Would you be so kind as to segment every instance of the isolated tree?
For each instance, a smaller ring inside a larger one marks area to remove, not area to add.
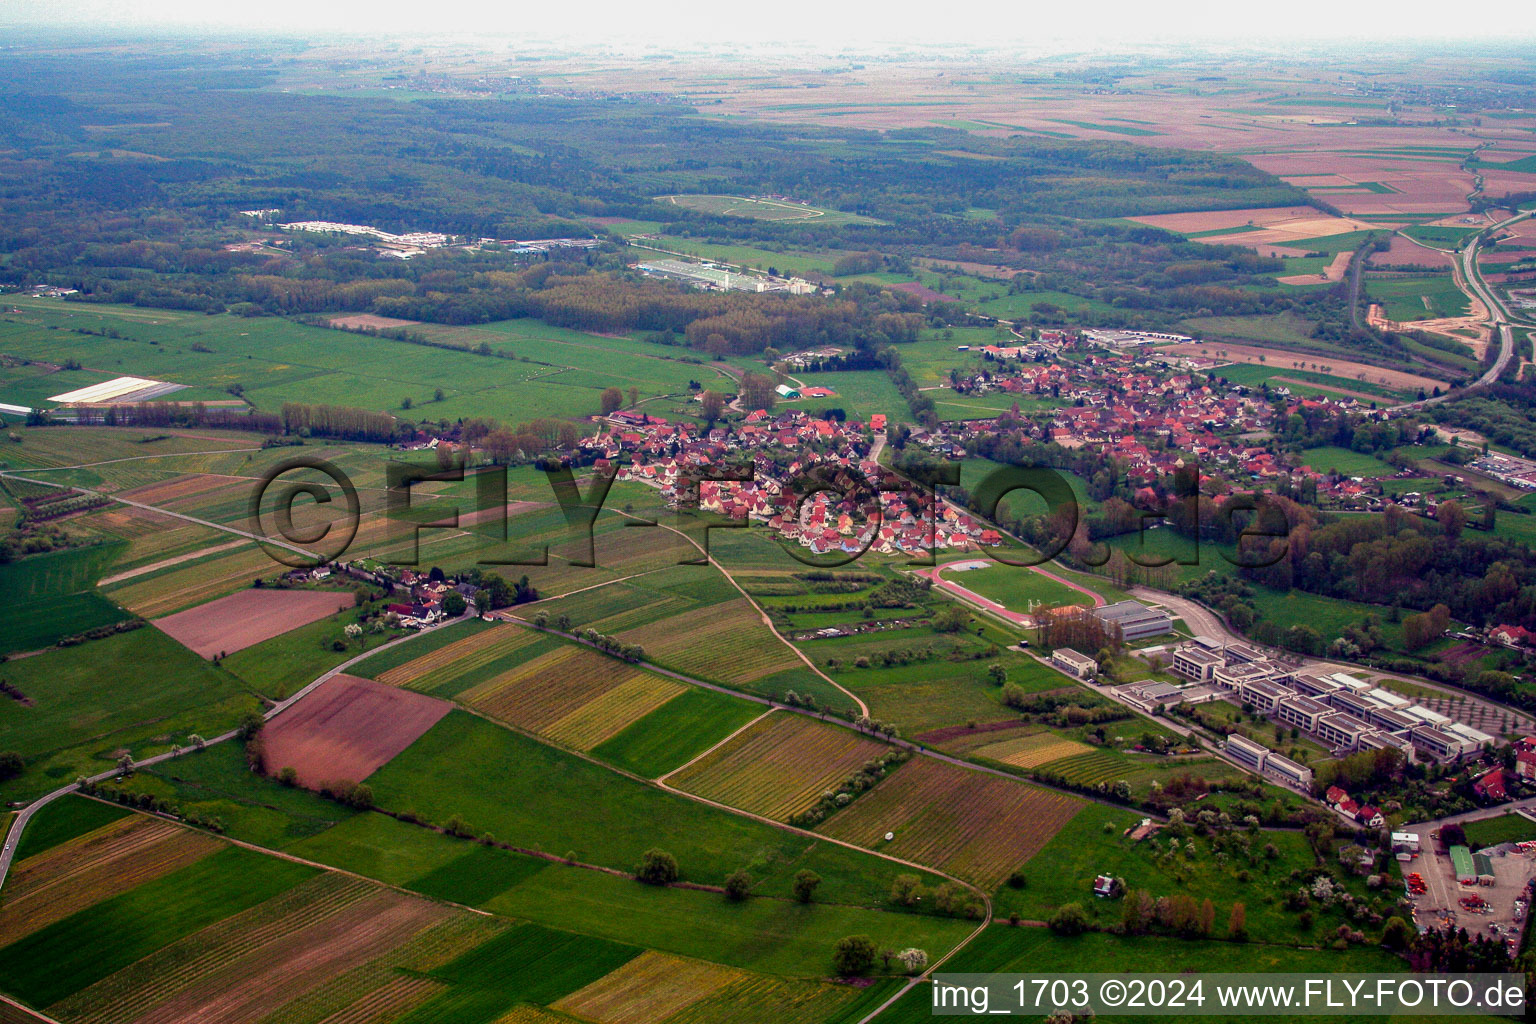
[[[890,896],[891,902],[901,906],[912,906],[922,898],[923,888],[920,878],[916,874],[904,873],[896,876],[893,881]]]
[[[743,869],[738,869],[726,877],[724,884],[725,895],[732,901],[743,901],[749,896],[753,882],[751,876]]]
[[[926,968],[929,960],[928,955],[924,950],[914,947],[910,947],[897,954],[897,960],[904,972],[910,975],[919,973]]]
[[[412,408],[413,402],[412,397],[407,396],[402,399],[399,407],[403,410],[408,410]]]
[[[997,686],[1001,686],[1007,682],[1007,670],[1001,663],[993,663],[987,669],[988,677],[992,684]]]
[[[1049,928],[1057,934],[1068,936],[1080,934],[1087,930],[1089,922],[1083,907],[1080,903],[1072,902],[1060,907],[1048,921]]]
[[[1241,942],[1247,941],[1248,935],[1246,925],[1246,911],[1245,904],[1241,902],[1235,902],[1231,909],[1228,924],[1228,938],[1234,941]]]
[[[805,868],[796,873],[793,880],[793,890],[795,898],[802,903],[811,903],[815,892],[821,881],[821,877],[813,871]]]
[[[450,591],[443,596],[442,603],[442,611],[450,618],[455,618],[463,614],[467,608],[467,602],[461,593]]]
[[[0,780],[5,780],[15,778],[21,775],[25,767],[25,760],[19,752],[13,751],[0,752]]]
[[[636,876],[639,881],[652,885],[666,885],[676,881],[680,876],[677,862],[674,856],[668,852],[658,848],[652,848],[645,851],[636,870]]]
[[[701,396],[702,414],[707,423],[712,425],[722,416],[725,406],[724,397],[715,391],[704,391]]]
[[[851,935],[840,939],[835,945],[832,960],[834,971],[839,977],[850,977],[866,974],[873,966],[877,955],[877,946],[868,935]]]
[[[1392,916],[1386,921],[1381,938],[1381,945],[1388,949],[1395,951],[1402,951],[1407,949],[1412,942],[1416,934],[1415,930],[1400,916]]]
[[[278,772],[277,781],[281,784],[288,787],[292,787],[296,786],[298,782],[298,778],[296,770],[291,766],[286,766]]]
[[[1456,540],[1466,525],[1468,516],[1461,504],[1454,500],[1448,500],[1439,504],[1436,511],[1436,518],[1448,539]]]
[[[623,393],[617,386],[610,386],[602,391],[600,398],[600,406],[603,414],[607,415],[619,410],[623,404]]]

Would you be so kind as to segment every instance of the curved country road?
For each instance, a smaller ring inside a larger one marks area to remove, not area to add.
[[[295,693],[266,711],[263,716],[268,721],[333,677],[344,672],[359,661],[425,633],[448,627],[474,617],[466,614],[458,619],[450,620],[411,634],[394,639],[357,655],[324,673]],[[41,808],[54,801],[79,789],[78,783],[72,783],[36,799],[22,810],[14,822],[0,851],[0,890],[3,888],[24,828]],[[166,752],[135,762],[135,768],[159,764],[196,751],[195,746]],[[231,730],[205,741],[205,747],[224,742],[237,736],[239,730]],[[87,781],[93,783],[106,781],[117,775],[119,771],[115,768],[89,777]]]

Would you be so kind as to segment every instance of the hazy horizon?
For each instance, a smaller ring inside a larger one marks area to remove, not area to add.
[[[1536,38],[1536,13],[1524,0],[1492,0],[1478,8],[1475,21],[1459,22],[1427,0],[1391,4],[1382,0],[1349,6],[1306,0],[1279,12],[1195,0],[1151,7],[1128,0],[1106,0],[1086,15],[1076,7],[1028,11],[1000,3],[973,4],[947,19],[912,0],[883,4],[821,5],[792,0],[764,13],[724,7],[702,18],[700,4],[637,5],[604,0],[582,5],[578,14],[562,8],[512,8],[476,0],[444,0],[428,8],[399,0],[371,3],[349,0],[319,4],[290,0],[226,5],[216,10],[194,0],[82,0],[78,2],[0,0],[0,28],[48,28],[98,34],[116,32],[294,37],[387,38],[427,42],[460,39],[501,47],[518,43],[600,43],[606,49],[701,46],[749,49],[783,46],[832,52],[896,46],[1037,50],[1139,49],[1143,47],[1201,43],[1262,49],[1296,41],[1320,44],[1446,41],[1519,44]]]

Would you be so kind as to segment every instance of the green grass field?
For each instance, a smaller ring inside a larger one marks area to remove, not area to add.
[[[1498,817],[1469,822],[1464,825],[1469,845],[1473,850],[1508,842],[1536,840],[1536,822],[1519,814],[1510,813]]]
[[[459,813],[477,833],[485,831],[521,846],[627,871],[633,870],[644,850],[657,845],[675,854],[685,879],[716,885],[737,868],[747,867],[758,883],[754,891],[767,895],[788,895],[791,876],[805,866],[823,876],[827,901],[879,902],[888,890],[893,865],[847,850],[821,849],[794,834],[704,806],[639,783],[460,711],[450,714],[368,780],[381,807],[412,812],[437,823]]]
[[[591,755],[647,778],[656,778],[687,762],[760,714],[763,708],[759,705],[700,688],[691,688],[591,750]]]
[[[0,639],[0,654],[35,650],[67,637],[130,618],[129,614],[94,591],[95,581],[126,544],[109,543],[35,555],[0,566],[0,593],[5,593],[8,604],[25,606],[25,614],[13,615]]]
[[[661,201],[681,208],[711,215],[736,217],[774,222],[799,221],[813,221],[818,225],[880,223],[871,218],[794,203],[729,195],[695,194],[691,195],[674,195],[659,197]]]
[[[20,861],[117,820],[131,813],[124,808],[72,794],[47,805],[34,815],[20,839],[15,856],[16,861]]]
[[[28,706],[9,699],[0,701],[0,731],[5,747],[20,752],[28,760],[25,774],[0,786],[0,794],[11,799],[37,795],[84,774],[94,774],[112,766],[121,747],[141,756],[181,743],[194,731],[210,737],[233,725],[242,712],[256,706],[234,677],[208,663],[153,627],[145,628],[7,663],[0,673],[33,702]]]
[[[994,563],[986,568],[951,571],[944,574],[945,579],[1016,611],[1027,613],[1033,606],[1054,607],[1066,605],[1093,605],[1093,598],[1030,569]]]
[[[676,889],[659,889],[609,875],[552,865],[485,904],[485,908],[504,915],[571,928],[617,941],[644,942],[654,948],[769,973],[813,977],[828,974],[831,948],[845,934],[870,934],[883,946],[900,949],[913,944],[934,954],[950,948],[973,929],[975,923],[926,915],[906,914],[819,902],[804,906],[791,900],[757,899],[728,904],[719,894]]]
[[[1388,319],[1400,322],[1461,316],[1467,315],[1469,308],[1467,297],[1456,285],[1451,275],[1447,273],[1439,275],[1425,275],[1406,277],[1367,277],[1363,288],[1371,300],[1381,303]]]
[[[1187,891],[1211,899],[1217,908],[1217,935],[1222,933],[1233,902],[1245,903],[1249,932],[1273,942],[1308,942],[1331,931],[1343,918],[1339,911],[1314,908],[1315,922],[1310,929],[1300,925],[1298,915],[1285,909],[1282,898],[1296,887],[1289,872],[1316,864],[1312,852],[1299,833],[1275,831],[1241,835],[1250,852],[1217,857],[1209,839],[1189,835],[1181,840],[1176,854],[1167,857],[1169,837],[1164,833],[1138,843],[1122,835],[1141,818],[1133,812],[1091,804],[1057,833],[1023,868],[1029,884],[1022,890],[1004,885],[994,897],[1001,917],[1017,910],[1025,919],[1047,920],[1058,907],[1075,901],[1083,904],[1090,921],[1102,927],[1119,923],[1123,908],[1118,901],[1096,899],[1091,890],[1095,875],[1108,874],[1123,878],[1128,889],[1145,889],[1157,897]],[[1271,860],[1262,853],[1267,843],[1276,846],[1277,856]],[[1196,849],[1193,858],[1185,855],[1185,846]]]
[[[1395,475],[1397,470],[1386,462],[1370,454],[1358,453],[1348,449],[1330,446],[1302,450],[1301,456],[1305,464],[1321,472],[1337,471],[1345,475],[1369,478]]]
[[[286,401],[350,405],[391,412],[410,418],[506,417],[508,408],[516,408],[520,419],[597,413],[601,391],[608,386],[637,387],[642,397],[686,393],[689,380],[718,378],[685,349],[596,336],[523,319],[475,327],[412,327],[437,342],[463,349],[454,351],[305,325],[277,317],[247,318],[15,298],[23,313],[0,317],[0,351],[27,359],[70,359],[110,373],[148,377],[193,386],[177,398],[229,399],[224,389],[237,384],[255,407],[274,411]],[[120,338],[75,333],[75,329],[116,330]],[[0,389],[0,400],[21,403]],[[482,342],[492,354],[476,354]],[[413,409],[401,409],[408,397]]]

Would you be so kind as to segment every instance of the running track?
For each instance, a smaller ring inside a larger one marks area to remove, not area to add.
[[[1000,604],[984,597],[950,580],[943,578],[942,573],[948,566],[941,566],[919,571],[918,575],[928,578],[942,589],[959,597],[964,600],[1017,625],[1032,625],[1033,621],[1030,616],[1012,611]],[[1051,580],[1091,598],[1095,607],[1102,607],[1106,603],[1102,596],[1083,586],[1056,574],[1038,567],[1028,567],[1032,571],[1037,572]]]

